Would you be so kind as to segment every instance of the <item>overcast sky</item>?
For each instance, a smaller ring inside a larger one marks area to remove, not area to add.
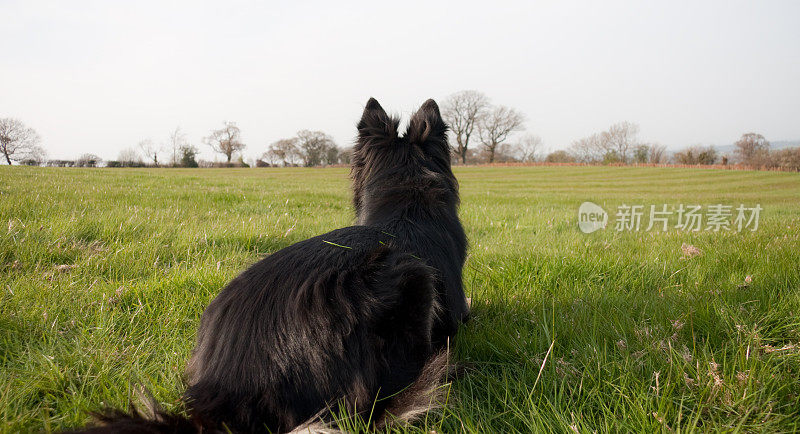
[[[548,148],[556,149],[624,119],[640,124],[643,140],[660,142],[673,149],[696,143],[728,145],[746,131],[760,132],[770,140],[800,139],[800,1],[703,1],[467,2],[298,2],[275,6],[266,2],[68,1],[0,0],[0,117],[16,117],[39,132],[51,157],[73,158],[88,151],[109,159],[145,138],[166,142],[169,131],[179,125],[207,159],[212,155],[201,139],[225,120],[238,122],[250,157],[259,155],[275,140],[293,135],[299,129],[320,129],[334,136],[340,146],[351,145],[362,106],[373,95],[387,110],[406,115],[429,97],[441,100],[459,89],[484,91],[494,103],[513,106],[526,114],[528,131],[540,135]]]

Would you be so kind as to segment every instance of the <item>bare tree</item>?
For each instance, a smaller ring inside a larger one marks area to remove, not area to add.
[[[542,150],[543,144],[541,137],[531,134],[527,134],[522,137],[517,145],[518,159],[523,162],[534,162],[538,160],[538,153]]]
[[[301,152],[301,157],[305,166],[309,167],[324,164],[336,164],[338,157],[338,149],[332,137],[321,131],[302,130],[297,133],[298,146]]]
[[[570,146],[568,152],[571,154],[575,161],[582,163],[595,163],[602,162],[607,151],[602,134],[593,134],[593,135],[576,140]]]
[[[578,162],[589,163],[613,163],[617,162],[628,163],[632,158],[641,157],[643,152],[650,149],[639,149],[639,155],[633,155],[638,144],[637,139],[639,128],[636,124],[625,121],[612,125],[608,130],[574,141],[570,147],[570,152]]]
[[[21,161],[29,157],[33,154],[39,151],[38,146],[40,138],[36,131],[31,128],[25,126],[21,121],[11,118],[0,118],[0,150],[10,166],[13,161]]]
[[[338,162],[339,164],[350,165],[352,160],[352,154],[353,150],[352,146],[347,148],[341,149],[338,154]]]
[[[777,151],[773,151],[770,157],[771,163],[772,166],[787,170],[800,171],[800,148],[785,148]]]
[[[232,158],[233,154],[242,151],[246,145],[241,142],[240,135],[241,133],[239,127],[233,122],[224,122],[224,127],[220,129],[211,131],[211,135],[203,140],[216,152],[225,155],[229,164]]]
[[[656,143],[649,145],[650,152],[649,155],[649,162],[653,164],[663,164],[667,162],[666,147],[667,146]]]
[[[489,100],[483,93],[472,90],[464,90],[451,95],[445,100],[442,106],[442,115],[444,119],[448,124],[456,140],[456,153],[461,160],[462,164],[466,164],[467,157],[470,138],[477,127],[479,119],[483,116],[489,107]]]
[[[127,148],[120,151],[118,155],[118,160],[120,164],[124,167],[129,167],[140,166],[142,163],[141,157],[135,148]]]
[[[137,144],[139,148],[147,159],[151,160],[156,167],[160,166],[159,165],[158,158],[158,154],[162,149],[157,145],[150,139],[144,139]],[[176,132],[179,132],[179,129],[176,129]]]
[[[37,145],[31,147],[28,153],[24,158],[19,161],[20,164],[31,166],[40,166],[45,164],[47,160],[47,154],[45,150],[41,147]]]
[[[103,161],[100,157],[94,154],[89,153],[85,153],[80,156],[75,162],[75,167],[95,167]]]
[[[290,139],[282,139],[272,143],[269,147],[268,151],[264,154],[263,158],[271,164],[277,164],[277,162],[282,162],[283,166],[288,166],[296,164],[302,161],[300,151],[297,144],[299,139],[295,138],[292,138]]]
[[[175,166],[180,166],[182,159],[182,148],[188,145],[188,142],[185,135],[179,126],[170,132],[168,139],[167,150],[172,152],[171,164]],[[149,153],[145,153],[147,154],[149,159]]]
[[[493,108],[478,120],[478,129],[481,142],[488,155],[488,162],[493,163],[497,147],[506,140],[511,133],[523,129],[524,117],[521,113],[514,109],[504,106],[498,106]]]
[[[613,152],[620,161],[627,164],[631,155],[631,151],[637,142],[637,137],[639,130],[639,125],[630,122],[624,121],[613,125],[606,132],[602,133],[603,141],[607,152]]]
[[[692,147],[689,147],[682,150],[675,152],[672,158],[676,164],[681,164],[688,165],[697,164],[697,150]]]
[[[272,147],[269,147],[267,151],[262,154],[256,161],[258,167],[273,166],[277,166],[281,160],[279,156]]]
[[[494,162],[499,163],[517,162],[521,161],[519,156],[520,154],[520,148],[518,144],[505,142],[498,145],[494,154]],[[490,156],[488,150],[484,149],[479,158],[488,162]]]
[[[734,144],[735,148],[735,153],[741,163],[755,167],[760,167],[766,165],[769,158],[770,143],[760,134],[750,132],[743,134],[741,138]]]

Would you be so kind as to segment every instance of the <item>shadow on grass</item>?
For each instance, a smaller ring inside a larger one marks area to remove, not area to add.
[[[456,338],[455,359],[464,372],[453,384],[455,406],[446,412],[443,431],[475,427],[474,431],[534,432],[545,431],[670,431],[678,429],[729,430],[737,427],[754,430],[791,430],[797,427],[796,389],[800,383],[795,373],[800,365],[794,346],[779,356],[775,351],[790,329],[796,330],[800,325],[790,306],[775,306],[775,294],[768,288],[753,288],[746,294],[736,286],[716,292],[693,288],[684,292],[630,291],[604,287],[602,283],[591,289],[578,284],[557,294],[540,288],[521,294],[506,294],[494,290],[472,300],[473,317]],[[784,337],[776,344],[768,337]]]

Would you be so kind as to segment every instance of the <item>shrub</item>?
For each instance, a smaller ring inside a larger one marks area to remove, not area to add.
[[[198,163],[196,157],[199,152],[197,148],[193,146],[189,145],[184,145],[186,146],[181,146],[180,151],[181,156],[180,165],[182,167],[189,167],[194,168],[198,167]]]
[[[718,158],[718,154],[715,148],[711,146],[704,147],[696,144],[674,154],[674,159],[678,164],[691,165],[715,165]]]
[[[46,164],[47,166],[54,167],[73,167],[75,164],[75,162],[70,160],[48,160]]]
[[[570,154],[566,151],[562,150],[557,150],[547,155],[544,162],[553,163],[575,163],[575,158]]]
[[[771,167],[779,168],[785,170],[800,171],[800,148],[787,148],[780,150],[770,152],[769,164]]]

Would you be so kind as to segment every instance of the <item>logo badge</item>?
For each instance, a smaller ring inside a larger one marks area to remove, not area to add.
[[[605,228],[608,222],[608,215],[604,209],[595,203],[589,202],[583,202],[580,206],[578,212],[578,224],[579,228],[582,232],[587,234]]]

